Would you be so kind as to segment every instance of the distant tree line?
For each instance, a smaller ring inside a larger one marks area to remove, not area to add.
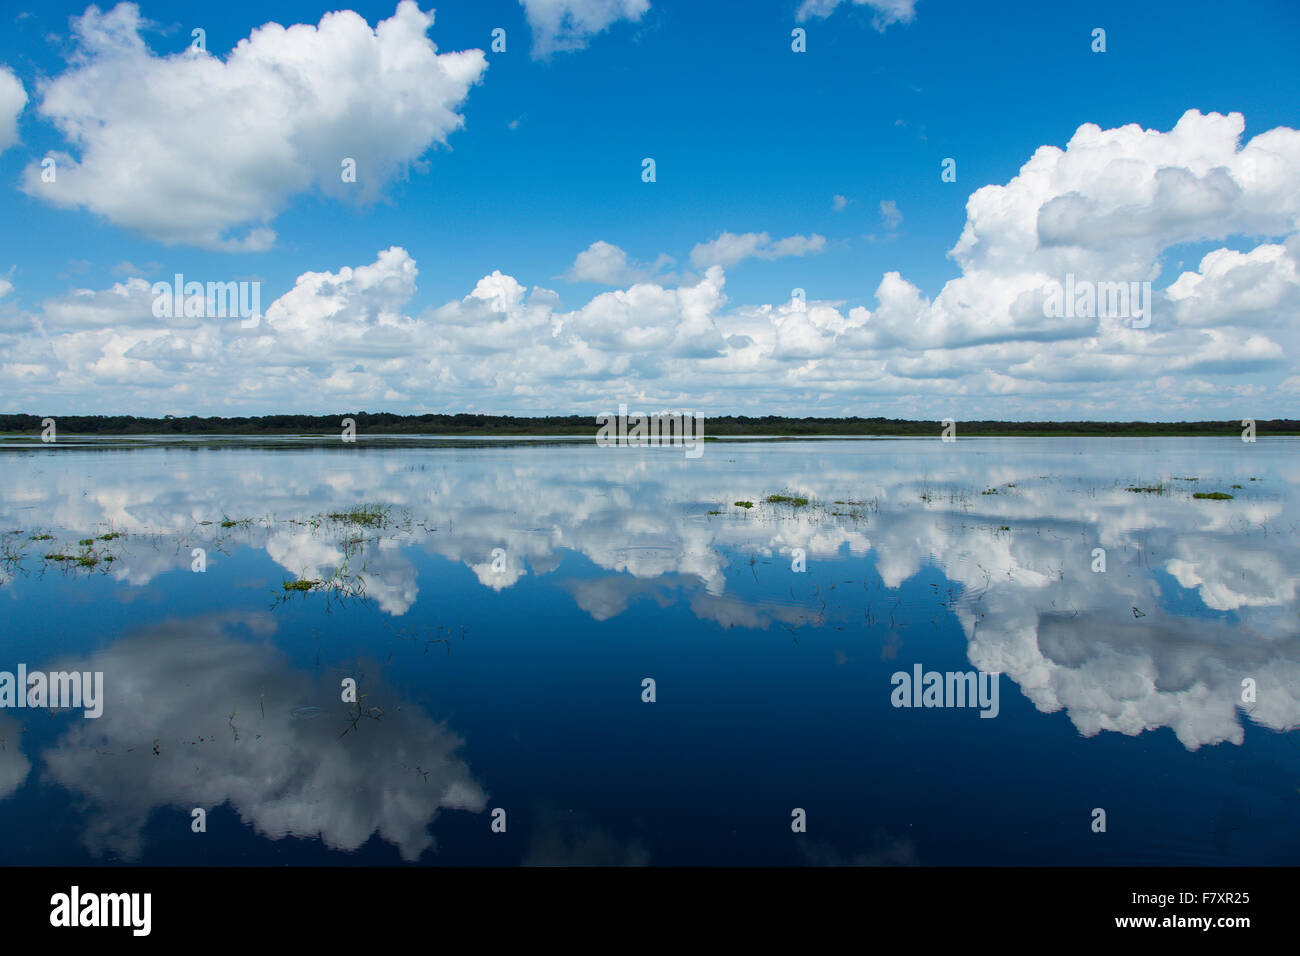
[[[344,412],[332,415],[269,415],[245,417],[168,416],[159,418],[113,415],[75,416],[0,414],[0,433],[40,434],[44,417],[54,417],[60,434],[111,435],[265,435],[338,433],[344,418],[355,419],[357,434],[486,435],[595,435],[595,415],[522,417],[506,415],[460,414],[403,415],[391,413]],[[858,435],[907,436],[934,436],[940,433],[942,422],[858,417],[719,416],[706,418],[705,436],[773,435],[778,436]],[[1164,423],[1079,421],[1053,422],[977,420],[957,422],[956,436],[1082,436],[1241,435],[1241,420]],[[1258,435],[1300,434],[1300,421],[1286,419],[1256,420]]]

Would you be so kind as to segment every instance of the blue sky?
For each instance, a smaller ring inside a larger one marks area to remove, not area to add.
[[[670,3],[666,0],[506,0],[436,5],[428,30],[387,3],[146,3],[100,8],[58,2],[1,13],[0,66],[24,91],[10,136],[0,84],[0,380],[6,412],[246,413],[353,409],[409,411],[592,412],[624,402],[705,412],[1036,418],[1295,417],[1300,410],[1296,325],[1300,150],[1297,139],[1300,6],[1280,1],[1232,4],[1009,3],[987,6],[919,0]],[[1156,293],[1148,328],[1100,317],[1089,327],[1046,327],[1032,291],[1069,273],[1099,282],[1151,281]],[[260,281],[264,320],[251,332],[219,318],[183,323],[155,319],[147,285],[179,273],[199,282]],[[1134,131],[1072,146],[1051,180],[990,202],[971,220],[967,202],[980,187],[1008,186],[1041,147],[1065,148],[1083,125]],[[309,25],[269,39],[242,64],[234,45],[268,22]],[[333,46],[308,36],[328,11],[355,9]],[[40,160],[51,154],[75,166],[53,185],[40,182]],[[332,173],[350,153],[364,155],[355,185]],[[206,30],[206,54],[187,52],[193,27]],[[967,260],[951,253],[967,227],[975,232]],[[506,30],[506,52],[489,51],[493,28]],[[943,159],[956,159],[956,182],[940,181]],[[655,158],[656,182],[642,182],[642,158]],[[793,28],[805,29],[807,52],[791,51]],[[1096,27],[1106,29],[1104,54],[1091,50]],[[1011,234],[1037,219],[1038,237]]]

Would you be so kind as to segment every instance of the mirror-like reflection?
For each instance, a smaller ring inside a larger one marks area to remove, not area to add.
[[[455,752],[461,740],[414,707],[399,708],[358,668],[351,672],[372,690],[354,707],[340,701],[339,680],[323,681],[288,665],[269,642],[276,623],[262,614],[232,619],[214,616],[167,623],[120,639],[90,657],[95,667],[115,676],[101,720],[76,720],[41,757],[49,778],[93,804],[86,840],[89,849],[133,860],[141,857],[141,830],[153,808],[168,806],[185,811],[228,804],[258,832],[273,839],[286,836],[317,837],[330,849],[356,850],[374,833],[396,846],[403,859],[412,861],[434,844],[428,826],[440,809],[483,810],[485,795]],[[231,626],[248,631],[252,640],[230,636]]]
[[[197,442],[163,448],[0,450],[0,599],[8,603],[3,670],[14,665],[104,671],[107,703],[99,721],[18,709],[0,715],[0,795],[13,808],[53,799],[76,821],[21,862],[160,858],[179,842],[209,852],[187,823],[192,807],[226,808],[249,834],[244,859],[278,859],[290,837],[354,859],[382,853],[425,862],[763,863],[1280,862],[1295,858],[1300,774],[1300,619],[1296,442],[1204,439],[973,439],[711,443],[695,461],[667,450],[566,445],[269,449]],[[890,674],[924,670],[1002,674],[998,719],[951,707],[893,708]],[[1095,834],[1088,814],[1099,806],[1126,823]],[[340,701],[340,681],[351,676],[364,696],[357,705]],[[807,810],[807,833],[791,830],[791,809]],[[656,682],[654,703],[642,699],[645,677]]]

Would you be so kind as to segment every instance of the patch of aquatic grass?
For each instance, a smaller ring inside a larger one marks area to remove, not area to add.
[[[342,603],[354,599],[366,603],[370,601],[366,594],[365,565],[358,569],[354,569],[346,562],[323,580],[308,579],[284,580],[280,591],[275,593],[272,608],[292,599],[295,594],[304,595],[309,592],[324,594],[327,602],[327,607],[335,601]]]
[[[79,545],[84,546],[93,546],[95,538],[90,538],[78,540]]]
[[[99,540],[104,541],[111,541],[123,537],[123,534],[118,532],[109,532],[99,537]]]
[[[1127,491],[1137,493],[1164,494],[1166,490],[1164,485],[1156,485],[1152,486],[1130,486],[1126,488]]]
[[[805,506],[809,504],[809,499],[805,497],[784,495],[780,494],[773,494],[768,496],[764,499],[767,503],[774,504],[788,503],[795,507]]]
[[[382,527],[387,523],[390,511],[389,506],[371,505],[360,505],[344,511],[327,512],[326,517],[331,520],[342,523],[351,524],[374,528]]]
[[[990,488],[981,492],[981,495],[995,495],[999,493],[997,488]]]
[[[30,536],[30,540],[37,541],[42,541],[53,540],[53,536],[49,534],[38,534]]]
[[[733,503],[734,507],[739,507],[747,509],[751,509],[754,505],[751,501],[740,500]]]
[[[60,553],[48,553],[44,556],[46,560],[61,563],[66,562],[78,567],[91,568],[97,566],[100,562],[100,558],[90,552],[79,555],[72,555]]]
[[[1234,499],[1233,495],[1222,492],[1216,492],[1204,493],[1198,492],[1193,494],[1192,498],[1203,500],[1225,500]]]

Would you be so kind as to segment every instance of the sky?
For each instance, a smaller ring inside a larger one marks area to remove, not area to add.
[[[967,3],[914,0],[456,0],[432,8],[388,0],[347,8],[303,2],[5,3],[0,4],[0,411],[40,414],[235,415],[353,411],[596,414],[619,406],[705,414],[1136,420],[1300,418],[1300,5],[1286,0],[1209,3]],[[170,316],[161,284],[248,283],[245,312],[225,317],[205,295]],[[1089,302],[1090,291],[1122,286],[1132,301]],[[1083,296],[1054,310],[1052,293]]]

